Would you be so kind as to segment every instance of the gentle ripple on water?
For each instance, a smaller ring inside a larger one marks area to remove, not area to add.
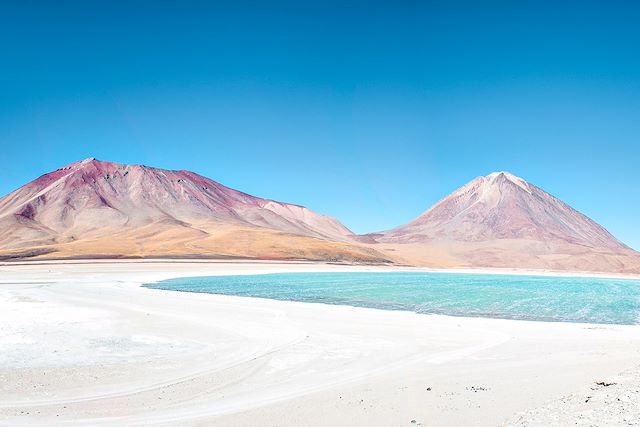
[[[151,288],[180,291],[266,298],[282,300],[321,303],[459,316],[474,316],[530,320],[622,324],[640,324],[640,281],[621,279],[450,273],[407,272],[340,272],[336,273],[288,273],[257,275],[197,277],[177,278],[147,285]]]

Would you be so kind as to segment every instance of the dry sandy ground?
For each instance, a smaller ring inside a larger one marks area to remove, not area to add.
[[[343,426],[432,426],[563,425],[581,422],[587,425],[619,425],[640,420],[640,379],[635,369],[640,360],[640,327],[460,318],[325,305],[153,290],[140,287],[140,283],[178,276],[296,271],[346,270],[383,270],[391,268],[284,263],[142,262],[84,262],[0,266],[0,425],[106,425]]]

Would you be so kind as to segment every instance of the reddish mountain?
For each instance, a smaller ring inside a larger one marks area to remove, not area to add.
[[[543,190],[507,172],[498,172],[477,178],[446,197],[410,223],[374,236],[379,243],[399,245],[400,252],[415,262],[435,260],[436,266],[444,260],[453,265],[504,267],[525,267],[581,270],[634,271],[640,266],[639,254],[619,241],[600,225]]]
[[[620,242],[601,226],[541,189],[509,173],[501,172],[478,178],[446,197],[410,223],[386,232],[357,237],[336,220],[300,206],[259,198],[229,188],[189,171],[172,171],[136,165],[126,165],[87,159],[45,175],[0,199],[0,258],[178,257],[288,259],[360,262],[396,262],[437,267],[499,267],[640,273],[640,255]]]
[[[0,247],[4,255],[49,253],[53,256],[142,256],[165,255],[185,256],[216,255],[287,258],[378,260],[382,257],[373,250],[354,245],[356,237],[334,218],[318,214],[304,207],[251,196],[224,186],[214,181],[189,171],[172,171],[136,165],[125,165],[100,161],[90,158],[59,169],[41,177],[0,199]]]

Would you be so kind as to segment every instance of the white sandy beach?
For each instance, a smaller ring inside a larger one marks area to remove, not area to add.
[[[637,425],[640,412],[640,381],[636,369],[640,363],[640,327],[533,322],[425,315],[404,312],[155,290],[139,287],[143,283],[181,276],[296,271],[388,270],[393,268],[294,263],[211,262],[102,262],[3,264],[0,270],[0,425],[103,425],[346,426],[430,426],[567,425],[578,421],[587,425]]]

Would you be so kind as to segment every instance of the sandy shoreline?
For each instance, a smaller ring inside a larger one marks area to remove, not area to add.
[[[570,324],[440,316],[339,306],[163,291],[139,287],[143,283],[183,276],[304,271],[397,271],[396,267],[352,266],[299,263],[209,262],[130,261],[11,263],[0,264],[0,425],[412,425],[542,425],[585,409],[600,426],[618,416],[638,415],[638,400],[634,394],[618,413],[597,421],[608,401],[605,397],[581,404],[583,391],[614,376],[618,384],[606,387],[606,393],[630,393],[638,380],[635,370],[640,360],[640,327],[634,326]],[[596,387],[590,394],[605,393]],[[558,405],[565,398],[569,405]]]
[[[338,266],[342,268],[346,268],[350,271],[405,271],[471,274],[522,275],[541,276],[568,277],[603,278],[640,280],[640,274],[615,273],[586,271],[574,271],[539,269],[513,268],[492,268],[488,267],[478,268],[469,267],[451,268],[441,268],[395,265],[358,264],[338,263],[321,263],[303,260],[297,261],[278,261],[243,259],[187,259],[175,258],[171,259],[157,258],[124,258],[120,259],[94,259],[11,261],[0,261],[0,267],[21,265],[25,266],[46,265],[102,264],[219,264],[227,265],[232,264],[249,264],[255,266],[267,265],[286,266],[304,265],[311,267],[307,271],[316,271],[312,268],[322,269],[327,266]]]

